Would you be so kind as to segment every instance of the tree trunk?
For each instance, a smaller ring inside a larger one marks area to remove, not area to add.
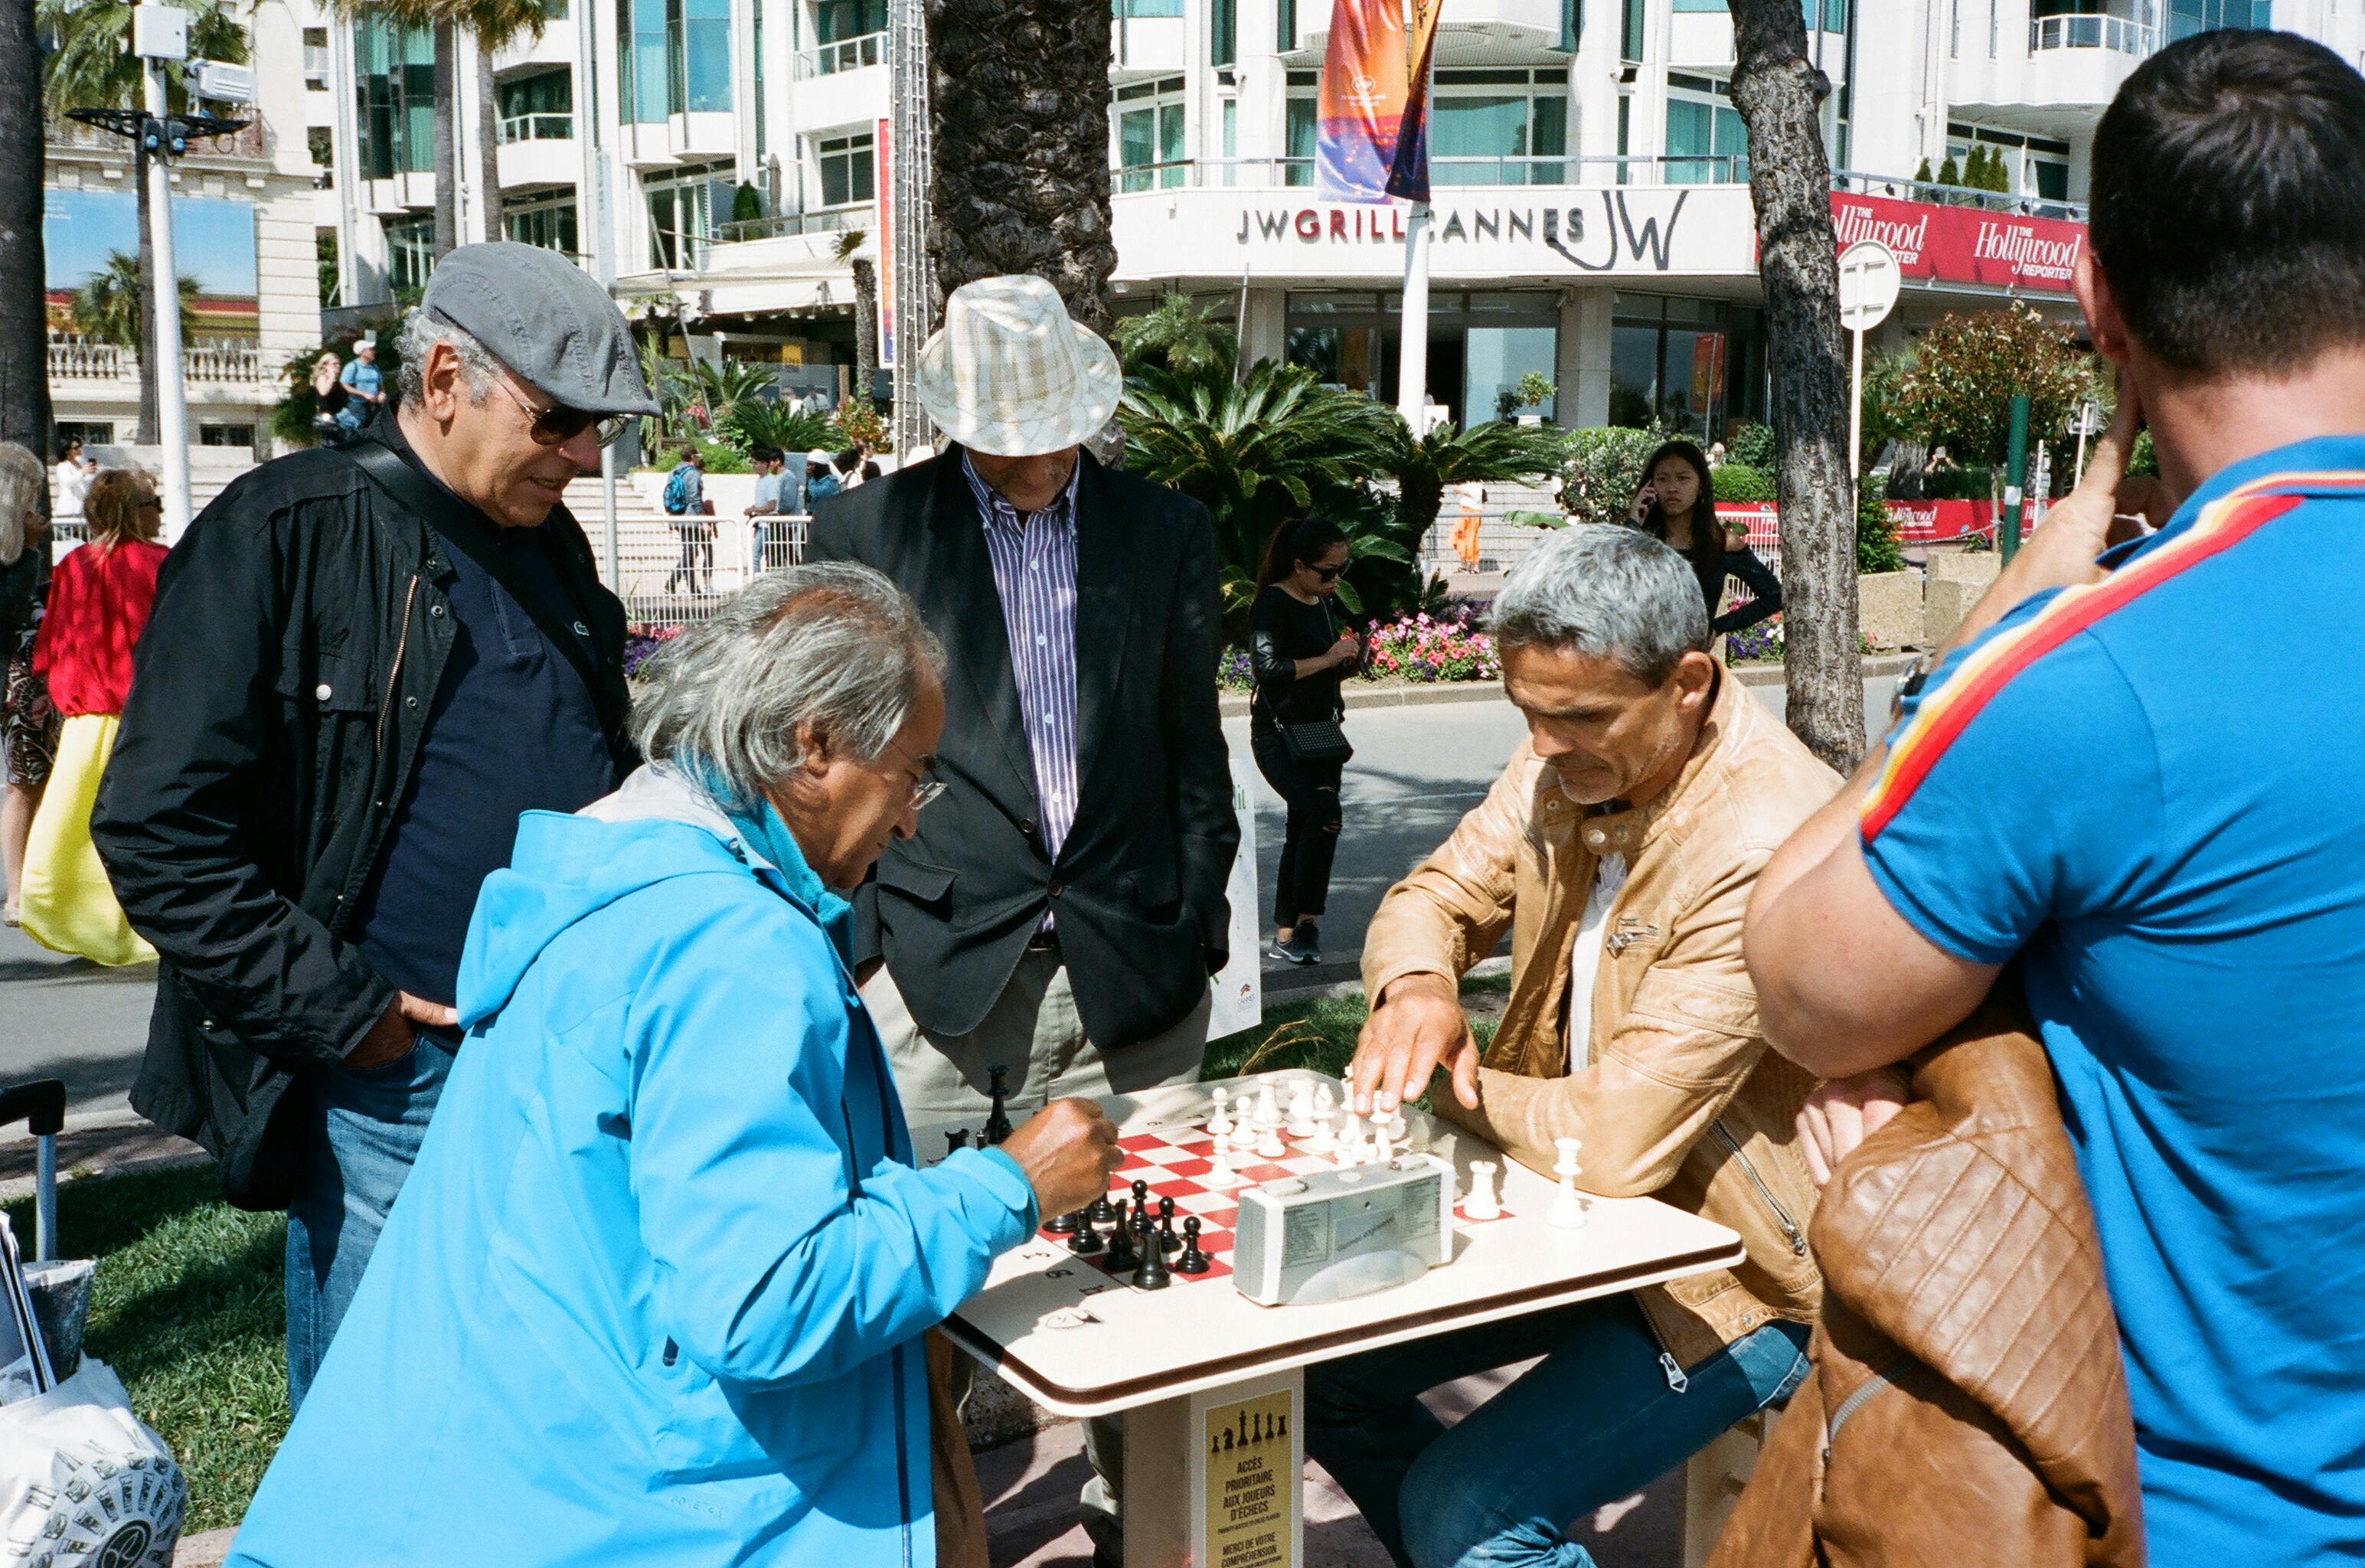
[[[867,257],[854,257],[850,263],[854,286],[856,377],[857,392],[867,398],[871,395],[874,374],[878,365],[878,344],[879,289],[876,263]]]
[[[1776,434],[1788,724],[1813,753],[1844,774],[1853,768],[1866,748],[1852,500],[1846,448],[1847,385],[1839,318],[1835,234],[1831,213],[1829,168],[1818,113],[1831,84],[1807,59],[1803,17],[1797,0],[1732,0],[1736,51],[1731,95],[1746,130],[1772,381],[1771,424]]]
[[[478,42],[475,83],[480,138],[480,207],[484,217],[484,239],[490,241],[504,238],[500,181],[499,168],[499,120],[492,51]]]
[[[42,228],[44,168],[40,50],[38,44],[34,0],[0,0],[0,143],[18,150],[0,163],[0,278],[34,281],[45,275]],[[51,455],[52,423],[47,369],[46,305],[42,288],[25,286],[0,288],[0,439],[19,442],[47,461]]]
[[[157,325],[154,304],[155,261],[150,180],[151,164],[150,153],[135,140],[134,160],[136,199],[138,279],[136,308],[138,330],[139,392],[137,442],[144,447],[161,442],[160,404],[156,379],[159,370],[156,344]]]
[[[433,226],[433,254],[438,261],[458,245],[457,184],[457,106],[455,50],[456,31],[448,21],[438,21],[433,29],[432,101],[433,108],[432,140],[435,197]]]
[[[983,276],[1032,272],[1053,282],[1078,322],[1104,334],[1111,325],[1109,282],[1115,262],[1109,207],[1110,7],[1100,4],[1039,5],[1028,0],[926,0],[934,157],[927,240],[938,289],[946,293]]]

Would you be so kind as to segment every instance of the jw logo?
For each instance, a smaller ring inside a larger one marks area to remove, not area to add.
[[[1274,1442],[1286,1442],[1290,1420],[1286,1412],[1254,1411],[1244,1408],[1239,1412],[1236,1425],[1228,1425],[1214,1432],[1210,1439],[1210,1457],[1259,1447]]]

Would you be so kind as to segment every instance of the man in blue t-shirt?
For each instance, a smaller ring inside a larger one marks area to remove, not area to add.
[[[2092,151],[2090,249],[2076,282],[2094,345],[2121,370],[2118,414],[2083,485],[2054,511],[1904,704],[1900,724],[1837,798],[1778,853],[1757,884],[1747,948],[1768,1041],[1803,1066],[1834,1079],[1903,1059],[1969,1013],[2006,961],[2018,958],[2098,1226],[2128,1373],[2151,1562],[2160,1568],[2277,1568],[2365,1557],[2365,892],[2349,805],[2365,773],[2365,671],[2342,647],[2355,593],[2336,568],[2365,533],[2365,79],[2322,47],[2285,34],[2221,30],[2174,44],[2138,66],[2102,120]],[[2137,430],[2148,423],[2172,511],[2119,477]],[[1902,1092],[1876,1079],[1825,1091],[1876,1126]],[[2102,554],[2117,514],[2139,509],[2167,526]]]
[[[376,344],[374,339],[364,339],[355,345],[353,361],[345,367],[340,378],[348,395],[334,418],[349,436],[368,422],[386,401],[383,373],[375,364]]]

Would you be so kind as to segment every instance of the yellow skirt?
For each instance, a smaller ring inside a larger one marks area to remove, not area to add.
[[[132,931],[116,898],[89,834],[95,795],[116,736],[119,718],[114,715],[74,715],[63,719],[54,767],[31,826],[22,877],[20,924],[27,935],[51,950],[82,956],[104,966],[119,966],[152,961],[158,957],[152,946]]]

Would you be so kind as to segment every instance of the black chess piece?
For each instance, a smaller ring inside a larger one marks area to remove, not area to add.
[[[1041,1229],[1048,1234],[1058,1235],[1069,1235],[1082,1228],[1089,1229],[1083,1218],[1083,1210],[1065,1215],[1056,1215],[1042,1223]]]
[[[1131,1269],[1138,1261],[1126,1203],[1120,1200],[1115,1206],[1115,1223],[1108,1239],[1106,1263],[1111,1270],[1121,1271]]]
[[[985,1144],[989,1147],[997,1147],[1005,1141],[1014,1130],[1007,1114],[1006,1067],[996,1066],[989,1068],[991,1105],[984,1131]]]
[[[1105,1226],[1113,1224],[1115,1217],[1115,1206],[1104,1192],[1091,1206],[1087,1213],[1087,1218],[1093,1226]]]
[[[970,1147],[970,1133],[968,1129],[962,1128],[945,1133],[947,1144],[947,1157],[952,1153]]]
[[[1080,1223],[1070,1235],[1066,1245],[1072,1256],[1090,1257],[1100,1255],[1107,1247],[1098,1230],[1089,1223]]]
[[[1158,1207],[1160,1249],[1162,1254],[1172,1253],[1179,1248],[1180,1242],[1175,1227],[1175,1203],[1171,1197],[1160,1197]]]
[[[1140,1229],[1138,1263],[1130,1277],[1130,1282],[1137,1289],[1150,1291],[1164,1289],[1171,1282],[1171,1271],[1155,1233],[1144,1223],[1146,1216],[1137,1215],[1137,1224]]]
[[[1146,1180],[1137,1179],[1130,1184],[1135,1214],[1145,1218],[1149,1214],[1149,1185]]]
[[[1183,1245],[1182,1254],[1172,1264],[1173,1271],[1186,1275],[1197,1275],[1208,1271],[1211,1260],[1201,1249],[1200,1240],[1202,1222],[1198,1216],[1186,1216],[1182,1222]]]

